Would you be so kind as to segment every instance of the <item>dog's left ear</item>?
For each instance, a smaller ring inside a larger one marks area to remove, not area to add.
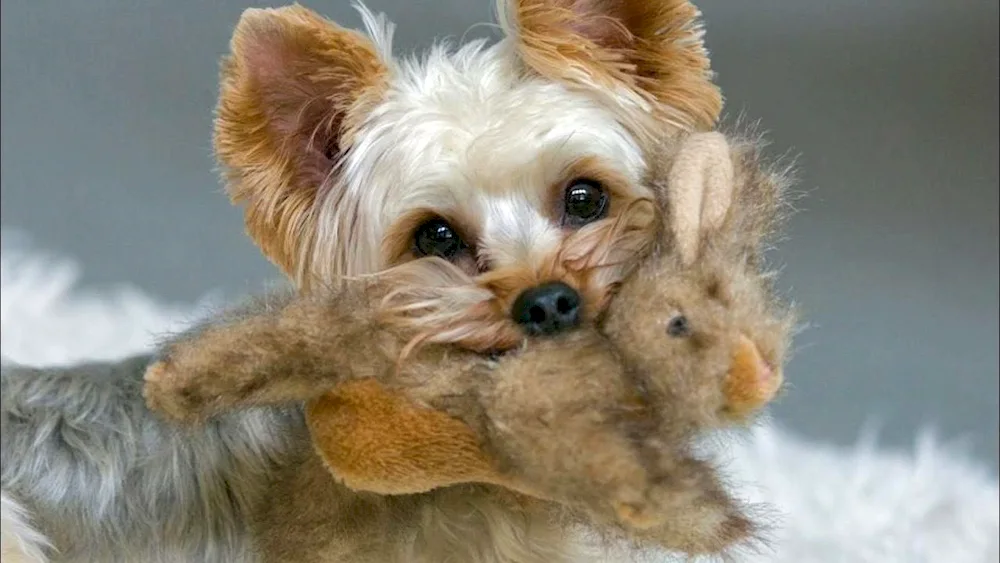
[[[223,61],[214,137],[215,153],[226,174],[230,198],[245,205],[245,220],[248,233],[274,263],[297,280],[306,270],[317,223],[314,216],[321,187],[336,187],[336,165],[352,143],[352,133],[383,94],[389,69],[378,44],[362,33],[341,27],[298,4],[275,9],[249,9],[244,12],[232,36],[229,54]]]
[[[687,0],[499,0],[499,15],[508,35],[513,38],[521,58],[530,69],[548,78],[595,90],[597,94],[606,93],[611,101],[620,105],[628,105],[647,114],[652,113],[681,130],[701,130],[710,128],[717,122],[722,106],[721,92],[712,81],[709,57],[704,47],[699,10]]]

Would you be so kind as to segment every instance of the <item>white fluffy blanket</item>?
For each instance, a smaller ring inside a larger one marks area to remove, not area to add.
[[[772,504],[779,513],[770,546],[760,553],[746,554],[748,561],[912,563],[986,563],[1000,560],[1000,507],[997,477],[957,452],[950,451],[929,435],[921,436],[912,452],[882,451],[869,440],[848,449],[808,442],[774,426],[764,426],[725,448],[733,480],[746,498]],[[65,363],[85,358],[113,358],[146,348],[157,332],[176,328],[198,317],[200,306],[167,305],[129,287],[88,294],[75,288],[77,269],[72,262],[45,256],[27,247],[17,236],[5,231],[2,248],[0,330],[3,357],[31,364]]]

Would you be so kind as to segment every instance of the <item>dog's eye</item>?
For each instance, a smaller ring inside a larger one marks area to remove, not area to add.
[[[565,223],[572,226],[580,226],[595,221],[604,217],[607,210],[608,196],[599,182],[587,179],[577,179],[570,183],[566,190],[564,198],[565,212]]]
[[[414,238],[415,252],[421,256],[435,256],[451,260],[464,248],[465,244],[449,223],[442,219],[432,219],[419,227],[415,233]]]
[[[691,332],[690,324],[687,318],[683,315],[678,315],[670,319],[667,326],[667,332],[670,336],[678,338],[690,336]]]

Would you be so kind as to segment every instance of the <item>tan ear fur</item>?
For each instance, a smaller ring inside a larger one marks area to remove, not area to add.
[[[669,122],[679,130],[701,130],[710,128],[716,123],[722,108],[722,95],[712,80],[709,57],[704,47],[699,10],[687,0],[499,0],[498,11],[508,34],[514,38],[517,50],[527,66],[547,78],[605,90],[615,96],[624,87],[652,106],[654,115]]]
[[[245,220],[248,233],[268,257],[290,276],[298,279],[308,267],[308,250],[315,236],[315,202],[322,187],[329,184],[338,160],[351,142],[351,134],[383,91],[388,70],[372,42],[359,32],[342,28],[298,4],[276,9],[246,9],[232,36],[229,55],[223,59],[213,145],[228,182],[228,191],[233,201],[246,204]]]
[[[746,260],[749,267],[761,268],[760,261],[775,236],[780,234],[782,228],[793,210],[787,192],[794,177],[793,162],[765,159],[762,151],[767,144],[758,132],[752,130],[729,137],[731,163],[734,173],[730,195],[731,204],[722,221],[708,229],[702,228],[701,252],[721,252],[734,260]]]

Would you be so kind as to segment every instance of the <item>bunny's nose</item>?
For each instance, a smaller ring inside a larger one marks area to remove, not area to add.
[[[783,378],[780,371],[774,368],[764,359],[756,345],[747,336],[741,336],[734,352],[730,369],[725,385],[725,392],[729,409],[736,412],[754,410],[761,407],[774,398],[781,386]]]
[[[519,295],[513,304],[511,312],[513,319],[530,335],[552,335],[578,326],[580,322],[581,300],[579,293],[567,284],[560,282],[550,282],[526,290]]]

